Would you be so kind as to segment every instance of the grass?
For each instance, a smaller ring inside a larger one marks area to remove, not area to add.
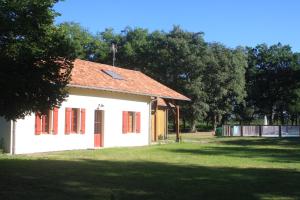
[[[300,199],[300,139],[296,138],[290,139],[266,138],[216,138],[208,134],[182,134],[183,143],[178,144],[174,143],[170,144],[131,148],[115,148],[95,150],[85,150],[14,156],[0,155],[0,199],[10,200],[21,199],[74,199],[131,199],[244,199]]]

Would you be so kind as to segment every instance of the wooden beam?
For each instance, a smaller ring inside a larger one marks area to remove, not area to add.
[[[176,112],[174,107],[172,107],[170,101],[165,99],[165,101],[169,110],[171,110],[173,112],[174,116],[176,116]],[[173,105],[175,105],[174,102]]]
[[[169,138],[168,137],[168,109],[166,109],[165,112],[165,116],[166,120],[165,125],[165,130],[166,138],[165,139]]]
[[[179,142],[179,134],[180,130],[179,123],[179,107],[180,106],[176,105],[176,118],[175,116],[176,122],[176,142]]]
[[[157,141],[158,125],[159,121],[158,123],[158,98],[156,98],[155,113],[154,118],[155,122],[154,120],[155,127],[154,132],[154,141]]]

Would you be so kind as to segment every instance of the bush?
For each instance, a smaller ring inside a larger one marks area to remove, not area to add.
[[[201,131],[199,132],[204,131],[212,131],[213,130],[213,126],[209,124],[207,125],[203,123],[199,124],[196,126],[197,131]]]

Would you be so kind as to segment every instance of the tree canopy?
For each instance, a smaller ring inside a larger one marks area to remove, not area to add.
[[[219,43],[209,43],[204,40],[202,32],[192,32],[186,31],[175,25],[170,32],[158,31],[149,32],[147,29],[126,27],[120,34],[116,33],[111,29],[107,29],[95,35],[89,33],[77,24],[74,25],[79,29],[74,31],[73,23],[65,23],[64,25],[72,35],[80,35],[72,38],[79,44],[86,44],[87,38],[91,38],[88,45],[80,45],[78,56],[82,58],[103,63],[112,64],[112,57],[110,47],[113,42],[118,48],[116,64],[122,67],[141,71],[172,88],[190,97],[193,101],[181,103],[183,123],[188,122],[192,130],[196,130],[196,124],[200,121],[210,122],[214,127],[218,124],[234,121],[241,123],[247,123],[267,115],[272,123],[276,120],[282,123],[287,120],[297,121],[299,113],[299,77],[300,55],[291,51],[291,46],[279,44],[269,46],[262,44],[252,47],[243,47],[229,48]],[[76,34],[82,32],[84,34]]]
[[[63,101],[67,94],[65,88],[66,84],[68,83],[72,66],[72,61],[75,55],[73,45],[63,30],[53,24],[54,17],[58,14],[52,9],[57,0],[25,0],[21,1],[13,0],[0,0],[0,88],[1,92],[0,105],[0,116],[4,116],[7,119],[14,119],[21,118],[32,112],[39,111],[43,112],[48,109],[58,105]]]
[[[148,29],[127,27],[118,34],[109,28],[96,34],[92,34],[78,23],[66,22],[56,26],[52,23],[57,14],[52,7],[58,0],[25,0],[21,2],[14,0],[9,1],[3,0],[0,3],[0,88],[3,92],[0,101],[0,116],[4,116],[8,119],[16,119],[36,111],[44,111],[60,104],[65,98],[67,94],[65,87],[68,83],[72,66],[72,62],[75,57],[101,63],[112,64],[112,43],[117,47],[117,56],[116,65],[122,67],[141,71],[177,91],[182,93],[191,98],[191,102],[181,102],[183,124],[188,124],[192,131],[196,131],[196,125],[200,122],[209,122],[214,128],[219,124],[230,122],[248,123],[267,115],[271,123],[295,123],[299,122],[300,106],[300,54],[292,51],[290,46],[279,44],[271,45],[261,44],[254,47],[243,47],[229,48],[219,43],[211,43],[204,41],[204,32],[192,32],[183,30],[180,26],[175,26],[169,32],[161,31],[150,32]]]
[[[248,84],[249,100],[255,108],[257,114],[268,116],[270,122],[273,123],[275,119],[280,120],[282,124],[289,115],[297,111],[297,105],[300,99],[298,90],[300,85],[299,72],[300,67],[299,62],[298,55],[292,52],[291,46],[279,44],[268,46],[265,44],[258,45],[253,48],[248,48],[248,60],[249,64],[248,75]]]

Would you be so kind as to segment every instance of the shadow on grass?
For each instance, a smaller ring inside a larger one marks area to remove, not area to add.
[[[166,151],[176,153],[182,153],[200,155],[229,156],[233,157],[248,158],[256,158],[266,160],[264,161],[283,163],[299,163],[300,161],[300,149],[297,150],[293,149],[280,149],[268,148],[264,148],[240,147],[229,146],[225,147],[214,146],[212,147],[208,147],[201,149],[190,149],[186,148],[168,149],[164,151]]]
[[[219,145],[209,145],[204,148],[187,148],[165,149],[165,151],[175,153],[179,153],[201,155],[216,155],[236,157],[245,158],[256,158],[271,162],[286,163],[300,163],[300,138],[254,138],[246,137],[242,138],[230,137],[215,139],[212,142]]]
[[[239,139],[232,137],[222,137],[224,138],[231,139],[233,140],[228,140],[220,141],[220,143],[231,145],[238,145],[245,146],[252,145],[250,146],[261,145],[274,145],[288,147],[295,148],[299,148],[300,150],[300,138],[266,138],[248,137],[238,137],[241,139]]]
[[[170,165],[161,163],[147,162],[125,162],[92,160],[72,161],[48,160],[19,160],[7,159],[5,160],[0,160],[0,199],[56,199],[113,199],[117,200],[126,199],[211,199],[260,199],[264,197],[276,198],[280,199],[285,198],[296,198],[300,197],[300,173],[292,170],[266,169],[259,169],[221,168],[211,167]]]

